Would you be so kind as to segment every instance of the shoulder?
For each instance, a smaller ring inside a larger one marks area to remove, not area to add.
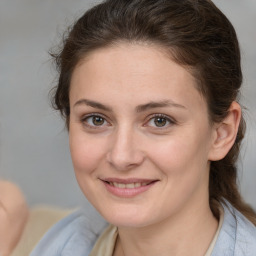
[[[90,209],[81,209],[66,217],[53,226],[45,235],[30,255],[31,256],[50,256],[48,255],[55,256],[61,255],[64,256],[72,255],[81,256],[85,256],[89,254],[95,242],[107,224],[100,216],[100,215]]]
[[[224,219],[223,224],[212,255],[213,256],[221,255],[226,256],[245,256],[252,255],[256,253],[256,227],[244,216],[237,210],[226,201],[226,205],[223,205],[224,211]]]
[[[256,254],[256,227],[238,211],[235,208],[234,210],[237,224],[236,241],[235,247],[235,251],[240,252],[240,254],[234,254],[237,255],[252,255],[252,253]]]

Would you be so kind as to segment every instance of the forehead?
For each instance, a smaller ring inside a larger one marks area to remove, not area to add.
[[[103,100],[108,102],[116,96],[120,97],[125,102],[134,101],[138,101],[159,100],[170,97],[171,100],[183,102],[196,102],[201,104],[205,101],[196,88],[197,86],[195,78],[183,67],[174,62],[166,51],[162,48],[157,46],[136,44],[123,43],[117,45],[96,50],[92,52],[78,64],[73,73],[71,81],[70,100],[71,102],[79,99],[82,95]]]

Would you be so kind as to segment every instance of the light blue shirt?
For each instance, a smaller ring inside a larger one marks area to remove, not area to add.
[[[94,244],[99,236],[108,224],[97,214],[94,212],[83,209],[72,214],[60,221],[49,230],[30,255],[31,256],[88,256],[93,247]],[[224,220],[218,237],[211,256],[256,256],[256,227],[239,212],[235,209],[227,202],[227,206],[223,205],[224,211]]]

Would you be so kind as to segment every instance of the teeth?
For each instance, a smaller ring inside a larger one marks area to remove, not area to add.
[[[119,183],[118,182],[118,187],[121,188],[125,188],[127,186],[125,184]]]
[[[135,184],[133,183],[129,184],[126,184],[126,188],[131,188],[131,189],[135,187]]]
[[[134,187],[136,187],[136,188],[141,186],[141,184],[140,183],[136,183],[135,182]]]
[[[132,183],[126,184],[114,182],[109,182],[111,186],[117,187],[118,188],[122,188],[122,189],[126,188],[130,189],[137,188],[139,187],[148,185],[149,183],[144,182],[142,183]]]

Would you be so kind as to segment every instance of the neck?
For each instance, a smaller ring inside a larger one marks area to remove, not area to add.
[[[130,255],[137,256],[142,255],[153,256],[158,255],[165,256],[169,255],[184,256],[196,256],[205,254],[216,232],[218,226],[218,222],[213,216],[208,203],[205,203],[192,208],[188,211],[187,207],[181,211],[176,216],[166,219],[159,223],[145,227],[135,228],[119,227],[118,230],[119,234],[114,255],[117,256],[125,256]]]

